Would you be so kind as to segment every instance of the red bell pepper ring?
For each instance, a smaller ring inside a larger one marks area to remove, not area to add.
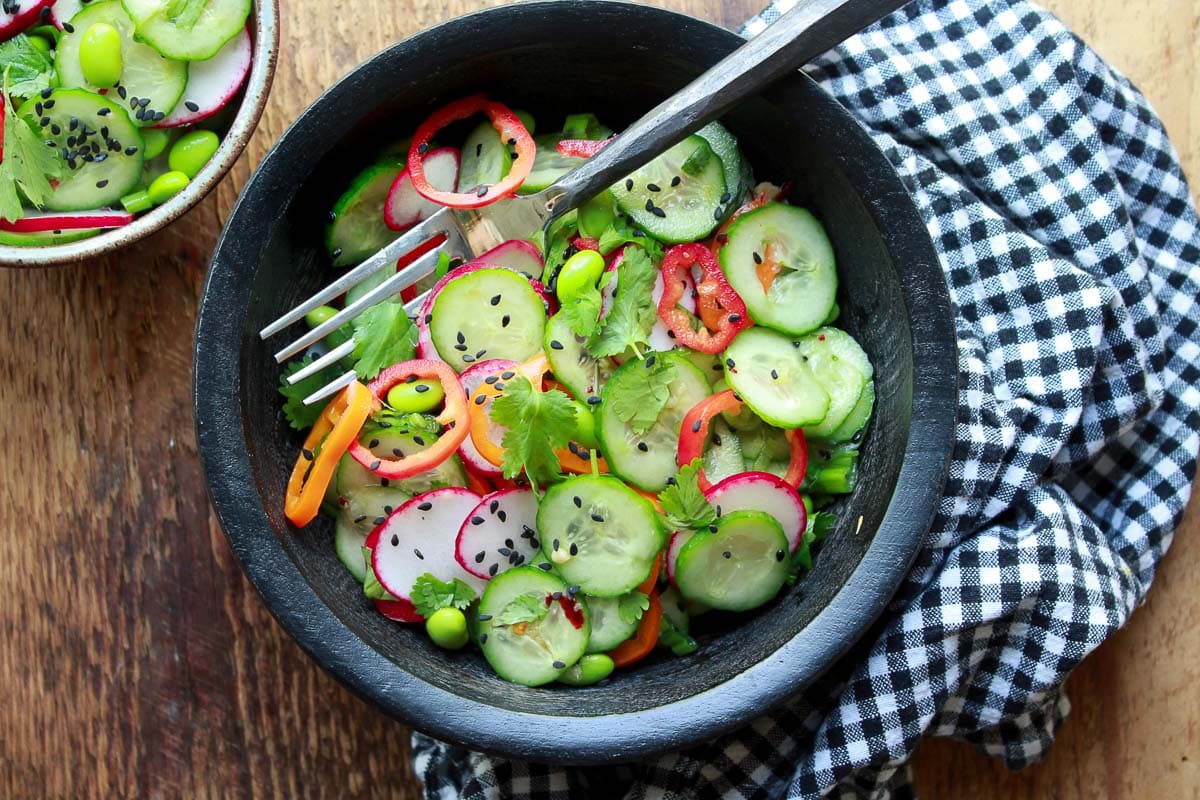
[[[704,399],[691,408],[682,420],[677,457],[677,464],[682,467],[702,458],[704,445],[707,439],[712,419],[721,413],[739,411],[743,405],[742,401],[732,389],[727,389]],[[790,446],[790,455],[788,469],[783,479],[790,486],[798,488],[804,479],[807,466],[807,444],[802,430],[796,429],[784,431]],[[702,491],[707,491],[712,485],[701,468],[698,474],[698,483]]]
[[[677,342],[698,352],[713,354],[723,351],[738,333],[751,325],[744,302],[728,282],[711,250],[699,243],[676,245],[665,254],[662,269],[664,291],[658,305],[658,317],[674,335]],[[693,328],[691,313],[678,304],[685,290],[687,276],[693,266],[699,266],[702,272],[701,279],[696,285],[700,318],[704,325],[697,330]]]
[[[567,139],[560,141],[557,145],[557,150],[562,157],[590,158],[599,152],[609,143],[610,139],[594,140]]]
[[[377,475],[390,479],[405,479],[433,469],[453,455],[469,433],[466,396],[456,374],[448,364],[440,361],[418,359],[397,364],[383,370],[367,387],[380,403],[385,403],[389,389],[410,379],[438,379],[443,389],[445,397],[443,410],[435,417],[445,428],[433,446],[423,451],[396,458],[381,458],[357,441],[350,446],[349,452],[356,461]]]
[[[484,95],[475,95],[455,101],[436,111],[418,127],[407,155],[407,167],[414,189],[426,199],[444,206],[466,209],[485,206],[499,199],[513,195],[526,179],[533,168],[536,146],[532,136],[514,112],[503,104],[489,100]],[[434,188],[426,178],[422,157],[429,149],[436,134],[452,123],[467,119],[480,113],[487,116],[502,142],[513,147],[516,154],[508,174],[499,182],[490,186],[467,187],[467,192],[445,191]]]

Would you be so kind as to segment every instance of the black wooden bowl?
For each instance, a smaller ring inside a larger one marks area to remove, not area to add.
[[[300,441],[283,422],[276,387],[280,371],[256,331],[332,278],[321,240],[327,213],[349,177],[370,162],[380,146],[408,135],[433,108],[459,96],[485,91],[554,125],[567,112],[592,110],[618,130],[740,44],[737,35],[689,17],[641,5],[597,1],[569,0],[510,5],[470,15],[426,31],[368,60],[314,103],[283,136],[248,183],[216,249],[198,320],[195,359],[195,415],[199,444],[214,504],[237,558],[277,619],[322,666],[375,706],[434,736],[475,748],[533,760],[576,763],[614,762],[695,744],[746,723],[795,693],[833,663],[881,613],[907,571],[936,510],[951,447],[957,384],[951,307],[935,251],[912,201],[886,159],[852,118],[805,75],[797,73],[726,117],[763,178],[795,181],[794,199],[823,218],[837,251],[843,324],[860,339],[876,367],[878,405],[864,445],[858,489],[842,504],[840,522],[819,551],[813,572],[761,611],[703,629],[700,652],[687,658],[655,657],[592,688],[524,688],[501,680],[475,652],[448,653],[433,646],[421,630],[391,623],[375,612],[334,554],[331,526],[321,523],[297,532],[283,518],[284,486]]]

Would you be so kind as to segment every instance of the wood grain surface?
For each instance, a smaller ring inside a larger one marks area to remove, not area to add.
[[[250,798],[419,797],[407,760],[408,731],[357,700],[313,665],[272,620],[233,560],[209,508],[194,441],[190,408],[190,361],[194,314],[208,254],[243,182],[271,143],[317,94],[369,54],[434,22],[496,2],[412,0],[284,0],[281,64],[266,114],[245,156],[218,190],[173,228],[114,257],[66,269],[0,273],[0,465],[0,798]],[[1200,798],[1200,605],[1193,575],[1200,571],[1199,514],[1192,514],[1180,532],[1146,603],[1126,629],[1089,658],[1069,683],[1075,711],[1046,762],[1017,774],[957,743],[929,742],[915,760],[919,789],[926,798]],[[1115,3],[1109,0],[1052,0],[1049,5],[1145,90],[1163,117],[1192,175],[1200,165],[1200,0]],[[758,8],[757,0],[662,0],[659,4],[734,26]]]

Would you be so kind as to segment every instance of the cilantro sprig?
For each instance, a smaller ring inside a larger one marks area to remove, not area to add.
[[[12,97],[28,99],[50,87],[54,76],[54,67],[53,60],[48,53],[34,46],[27,35],[21,34],[0,44],[0,64],[4,64],[8,75],[7,93]]]
[[[618,617],[627,625],[635,625],[639,623],[644,613],[649,609],[650,601],[647,595],[635,590],[620,597],[618,601]]]
[[[631,246],[626,248],[617,272],[617,289],[612,308],[598,331],[590,337],[587,346],[588,353],[596,358],[619,355],[630,349],[640,358],[641,348],[647,346],[656,315],[656,308],[650,300],[657,271],[650,257],[643,247]]]
[[[675,530],[689,529],[694,530],[702,529],[714,524],[718,518],[715,508],[708,502],[699,486],[699,473],[703,464],[698,458],[681,468],[674,481],[658,497],[668,524]]]
[[[669,362],[651,355],[642,364],[644,368],[630,370],[624,380],[614,384],[606,398],[618,419],[629,424],[634,434],[641,435],[653,427],[670,397],[669,386],[675,376],[675,367]]]
[[[285,399],[283,412],[290,426],[297,430],[306,430],[316,423],[324,409],[323,404],[304,405],[303,400],[314,392],[339,376],[342,372],[337,365],[333,365],[298,382],[294,385],[288,385],[287,378],[313,361],[311,356],[289,364],[283,369],[278,390]]]
[[[36,207],[41,207],[52,194],[51,179],[61,177],[63,163],[56,148],[48,147],[31,126],[29,121],[17,115],[10,98],[10,77],[14,66],[5,65],[0,101],[3,109],[3,158],[0,162],[0,217],[12,221],[20,220],[24,215],[20,192]]]
[[[417,578],[412,588],[411,596],[412,602],[418,613],[426,617],[443,608],[451,607],[462,610],[471,604],[477,597],[476,592],[464,582],[457,578],[449,582],[441,581],[430,573],[425,573]]]
[[[547,616],[549,609],[545,595],[531,594],[520,594],[512,600],[496,615],[494,624],[505,625],[538,622]]]
[[[556,450],[566,447],[576,429],[576,410],[572,400],[560,390],[536,391],[529,380],[522,376],[517,376],[505,383],[504,394],[496,398],[492,405],[491,420],[507,429],[502,441],[505,452],[502,466],[505,477],[514,478],[523,471],[534,484],[552,482],[562,475]]]
[[[417,330],[399,301],[388,301],[370,307],[352,322],[356,345],[352,355],[355,370],[361,380],[371,380],[384,368],[414,358],[417,339]]]

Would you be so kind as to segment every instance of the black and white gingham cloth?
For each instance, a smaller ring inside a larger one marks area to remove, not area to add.
[[[1048,13],[1022,0],[918,0],[815,62],[807,71],[859,119],[901,174],[934,238],[956,307],[961,391],[952,472],[934,526],[877,639],[867,641],[790,704],[710,746],[629,766],[625,798],[895,798],[911,796],[907,761],[922,735],[954,736],[1019,767],[1043,757],[1069,708],[1062,683],[1074,666],[1124,623],[1142,600],[1186,504],[1196,464],[1200,370],[1200,227],[1179,162],[1156,116],[1135,88]],[[416,736],[414,764],[429,798],[576,798],[620,795],[595,791],[594,773],[499,760]],[[795,3],[780,0],[743,29],[756,35]]]

